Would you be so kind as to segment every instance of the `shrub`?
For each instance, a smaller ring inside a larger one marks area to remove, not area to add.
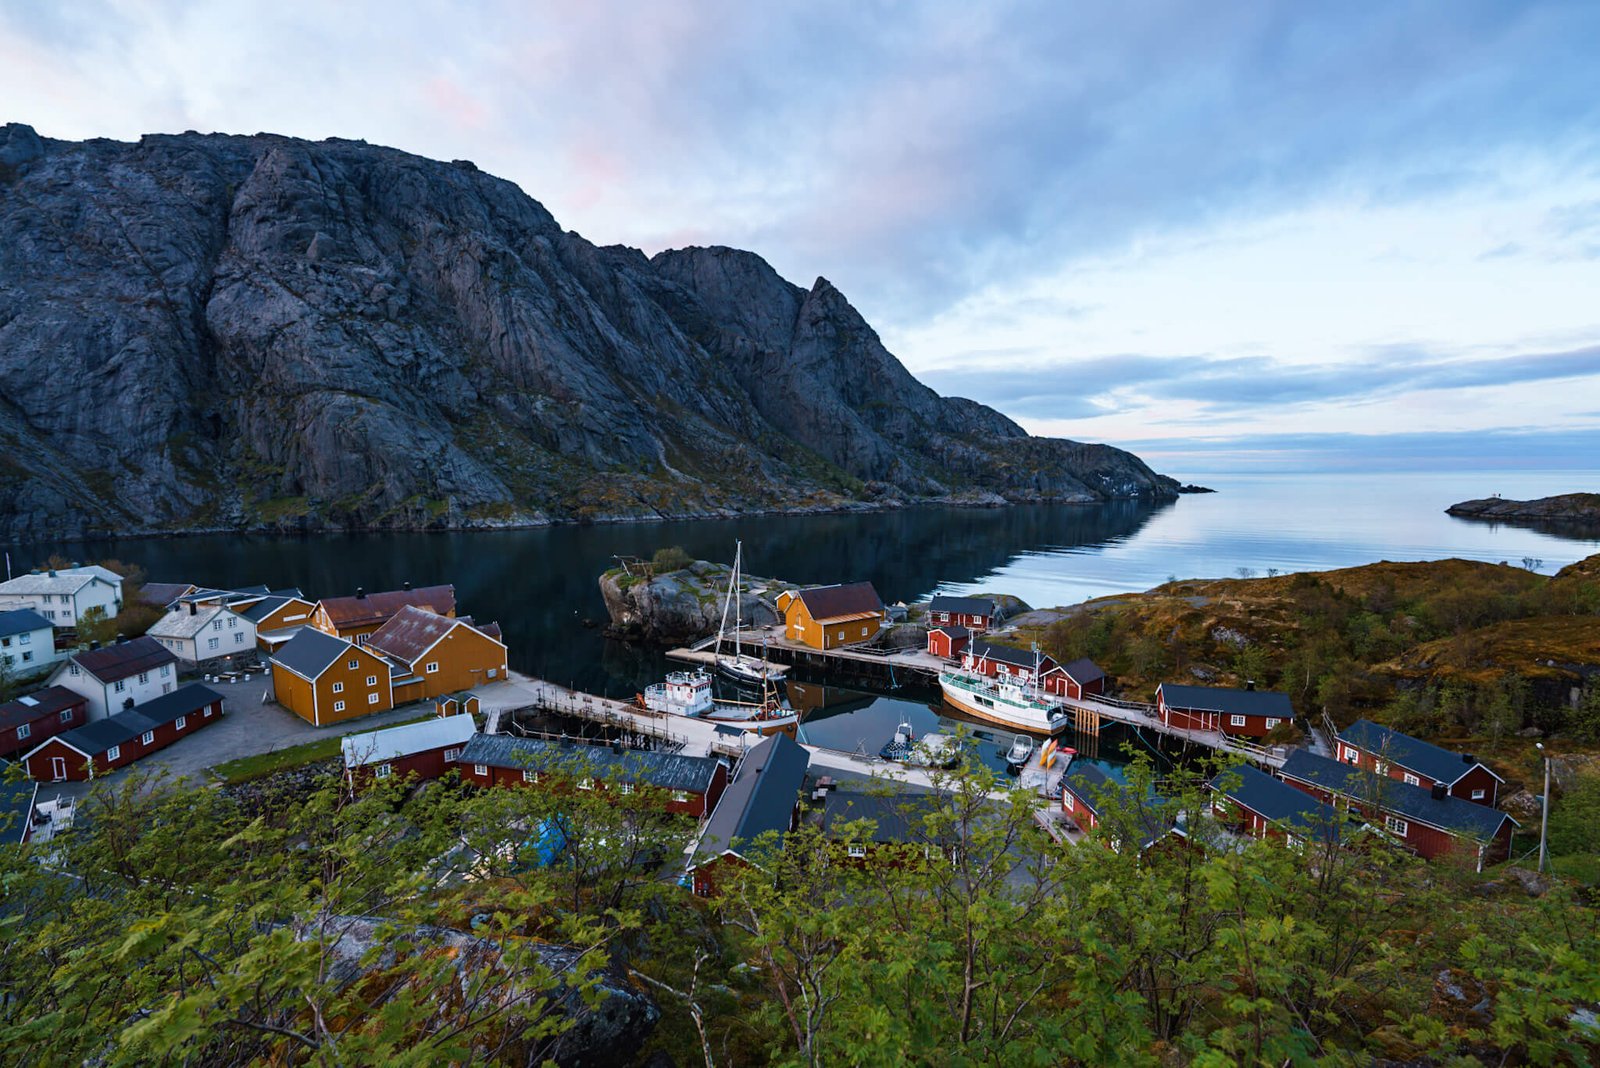
[[[693,563],[693,558],[680,546],[659,549],[652,558],[652,568],[656,574],[662,574],[683,569]]]

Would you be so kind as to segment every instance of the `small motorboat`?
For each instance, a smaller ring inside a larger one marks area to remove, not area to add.
[[[909,722],[902,721],[897,728],[893,740],[883,746],[879,753],[880,758],[886,761],[901,763],[910,761],[915,747],[915,738],[913,728]]]
[[[1015,737],[1005,759],[1008,770],[1014,773],[1019,772],[1022,767],[1027,764],[1034,752],[1035,741],[1031,736],[1019,733]]]
[[[915,738],[911,725],[907,722],[902,722],[897,729],[893,740],[881,749],[879,755],[885,761],[919,767],[950,768],[960,763],[961,753],[958,739],[952,736],[934,733],[923,736],[920,740]]]

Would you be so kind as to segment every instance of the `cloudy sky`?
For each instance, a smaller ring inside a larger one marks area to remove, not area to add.
[[[1033,431],[1131,445],[1173,464],[1302,462],[1600,467],[1600,6],[1592,3],[949,3],[397,3],[0,2],[0,111],[50,137],[119,137],[190,129],[360,138],[442,158],[466,158],[515,181],[588,239],[645,248],[717,243],[755,249],[802,286],[823,274],[847,293],[909,367],[937,388],[995,404]]]

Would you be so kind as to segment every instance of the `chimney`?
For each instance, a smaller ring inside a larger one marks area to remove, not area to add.
[[[1461,754],[1463,763],[1470,765],[1475,765],[1477,762],[1473,754]]]
[[[129,640],[124,634],[118,634],[116,637],[116,644],[126,644]]]
[[[365,599],[364,587],[358,587],[355,595],[355,599],[360,600]]]
[[[58,575],[57,571],[53,568],[48,571],[48,577],[54,578],[59,576]]]
[[[1448,788],[1446,784],[1437,782],[1431,786],[1431,795],[1434,800],[1444,800],[1448,794]]]
[[[412,583],[408,580],[403,583],[403,591],[410,591],[412,588]]]
[[[189,602],[189,614],[192,616],[197,615],[197,608],[195,602]]]
[[[94,651],[99,649],[100,645],[99,641],[91,641],[89,644],[90,651]]]
[[[1256,687],[1255,680],[1251,679],[1246,681],[1245,688],[1248,691],[1254,691]]]

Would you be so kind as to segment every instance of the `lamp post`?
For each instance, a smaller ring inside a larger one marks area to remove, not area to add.
[[[1547,860],[1547,833],[1550,785],[1550,758],[1544,747],[1543,743],[1536,743],[1536,747],[1539,751],[1542,757],[1544,765],[1544,777],[1543,798],[1541,810],[1541,824],[1538,869],[1540,873],[1544,872]]]

